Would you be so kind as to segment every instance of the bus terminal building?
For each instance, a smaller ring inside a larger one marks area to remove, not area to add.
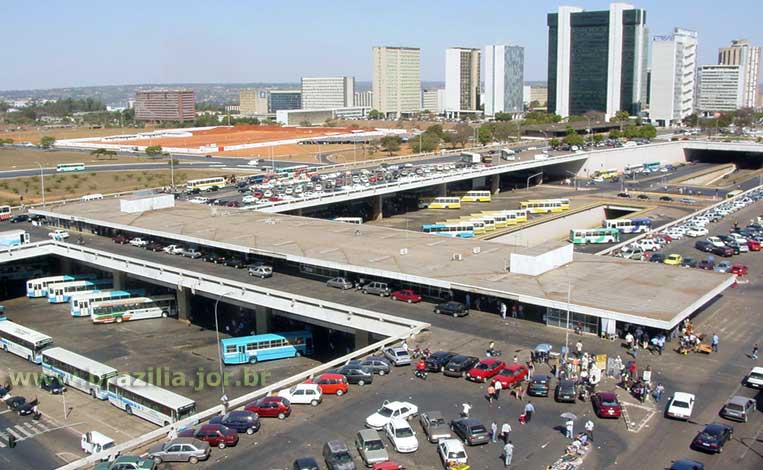
[[[473,239],[459,239],[369,225],[358,225],[319,219],[177,202],[166,204],[141,203],[146,209],[141,212],[123,211],[119,199],[106,199],[31,210],[47,217],[50,224],[73,230],[89,231],[105,236],[120,234],[152,238],[165,243],[175,243],[207,250],[226,251],[272,263],[276,271],[323,280],[338,276],[365,281],[376,280],[388,282],[393,289],[411,288],[430,300],[454,299],[484,311],[497,311],[501,302],[517,308],[525,318],[558,327],[582,327],[588,333],[607,335],[622,333],[630,324],[668,332],[700,310],[736,281],[733,275],[697,270],[677,269],[671,266],[573,252],[572,243],[554,242],[529,248]],[[156,254],[156,262],[161,262],[163,254]]]

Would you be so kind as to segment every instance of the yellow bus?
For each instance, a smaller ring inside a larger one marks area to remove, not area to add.
[[[743,193],[744,191],[740,189],[736,190],[734,190],[729,192],[726,194],[726,198],[729,199],[733,198]]]
[[[476,235],[481,235],[486,233],[485,222],[481,220],[475,219],[466,221],[461,219],[448,219],[444,222],[438,222],[438,224],[452,225],[467,224],[471,225],[473,228],[473,233]]]
[[[461,201],[459,197],[436,197],[430,202],[427,207],[431,209],[461,209]]]
[[[602,170],[598,170],[594,171],[593,176],[596,177],[600,177],[604,179],[607,179],[616,177],[619,175],[619,171],[616,169],[606,169]]]
[[[491,192],[484,190],[471,190],[464,193],[461,197],[461,202],[491,202]]]
[[[524,201],[520,204],[522,209],[526,209],[529,212],[534,214],[553,213],[558,213],[569,209],[569,200],[565,199],[546,199],[544,200],[534,200]]]
[[[493,218],[495,223],[495,228],[504,228],[508,225],[507,214],[503,211],[483,211],[481,214],[489,216]]]
[[[191,191],[197,189],[204,191],[221,189],[226,186],[226,181],[224,177],[211,177],[209,178],[191,180],[186,181],[186,190]]]
[[[478,215],[463,216],[460,220],[469,221],[479,221],[483,222],[486,231],[495,231],[496,227],[494,218],[491,216],[476,214]]]

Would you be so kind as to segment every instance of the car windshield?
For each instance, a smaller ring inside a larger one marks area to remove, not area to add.
[[[705,431],[704,431],[699,434],[698,438],[703,441],[712,442],[714,442],[717,438],[715,435]]]
[[[338,463],[346,463],[353,462],[353,460],[351,456],[348,452],[342,452],[334,454],[334,461]]]
[[[759,380],[763,380],[763,373],[759,372],[751,372],[749,376],[749,378]]]
[[[739,404],[733,403],[728,403],[725,407],[729,410],[736,411],[743,411],[744,408]]]
[[[685,402],[681,401],[674,400],[672,403],[672,406],[675,407],[680,408],[684,408],[688,409],[689,408],[689,404]]]
[[[602,402],[601,402],[603,406],[606,406],[615,407],[619,405],[615,399],[602,399]]]
[[[444,418],[434,418],[429,421],[431,427],[437,427],[444,426],[445,422]]]
[[[491,368],[491,364],[481,363],[477,365],[476,368],[482,370],[487,370]]]
[[[411,437],[413,436],[413,430],[409,427],[404,427],[396,429],[395,433],[396,437],[400,438]]]
[[[366,450],[371,451],[379,450],[383,450],[384,449],[384,445],[382,441],[377,439],[378,440],[374,440],[366,441],[365,446]]]
[[[466,454],[465,451],[461,450],[462,451],[448,452],[448,459],[462,459],[466,458]]]
[[[389,417],[393,414],[393,410],[391,408],[387,407],[382,407],[378,412],[381,416],[385,417]]]
[[[470,431],[472,434],[484,433],[486,432],[486,428],[483,425],[480,424],[480,425],[471,426]]]

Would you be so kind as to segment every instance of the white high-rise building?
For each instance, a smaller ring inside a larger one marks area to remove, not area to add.
[[[301,81],[302,100],[301,105],[302,109],[331,109],[347,107],[352,107],[354,104],[354,77],[344,76],[346,77],[303,77]]]
[[[435,114],[442,114],[446,109],[445,103],[446,97],[446,91],[443,89],[425,89],[422,93],[422,111],[425,110]]]
[[[493,116],[497,113],[521,114],[524,110],[523,98],[524,86],[524,48],[520,46],[504,45],[490,45],[485,47],[485,102],[484,111],[486,116]]]
[[[729,112],[734,111],[742,107],[744,92],[744,84],[743,67],[739,65],[705,65],[698,68],[698,88],[697,109],[701,112],[707,114],[718,112]]]
[[[473,112],[479,110],[480,80],[480,50],[472,48],[447,48],[445,62],[445,111],[452,112],[468,111]]]
[[[652,122],[661,126],[669,126],[678,124],[686,117],[694,113],[695,80],[696,68],[697,32],[675,28],[673,35],[653,37],[652,46],[652,58],[649,115]]]
[[[363,92],[356,91],[354,94],[354,107],[366,107],[371,108],[373,104],[373,94],[371,90],[361,91]]]
[[[742,102],[741,107],[748,108],[755,107],[758,92],[761,50],[760,47],[752,47],[747,40],[742,39],[732,41],[732,46],[719,49],[719,54],[718,65],[737,65],[742,67],[743,91]]]
[[[404,114],[419,113],[421,106],[420,53],[420,48],[400,47],[388,47],[382,46],[373,48],[373,108],[389,117],[399,117]]]

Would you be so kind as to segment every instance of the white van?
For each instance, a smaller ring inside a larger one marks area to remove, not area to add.
[[[85,195],[81,197],[82,202],[83,201],[87,201],[98,200],[104,199],[104,196],[101,194],[88,194],[90,195]]]
[[[81,449],[88,454],[97,454],[105,450],[115,447],[115,442],[109,437],[96,431],[85,432],[81,437]],[[104,460],[108,460],[107,456]]]

